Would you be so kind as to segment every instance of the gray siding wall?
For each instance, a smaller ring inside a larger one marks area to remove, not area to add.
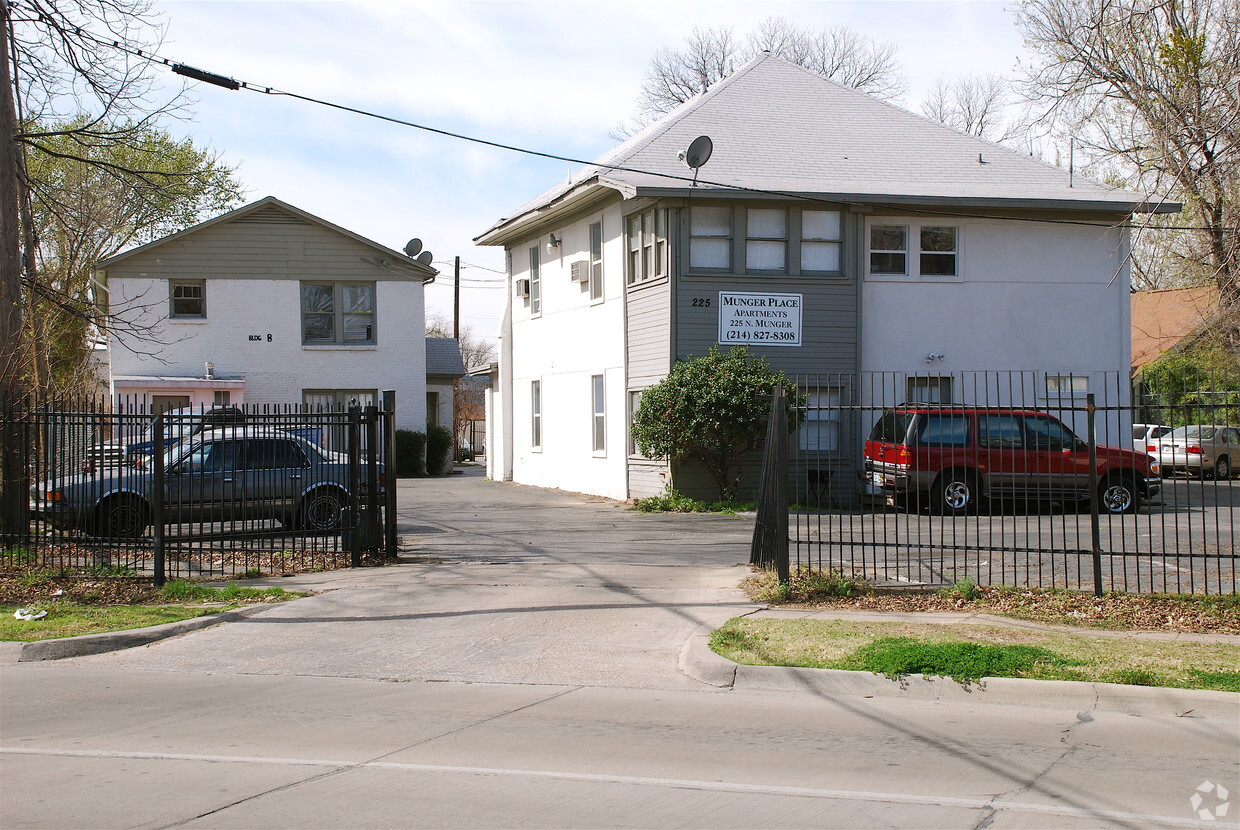
[[[377,257],[380,252],[348,237],[270,207],[239,218],[197,231],[175,243],[162,245],[128,258],[109,269],[109,276],[123,277],[145,275],[156,278],[199,279],[258,279],[411,280],[416,278],[379,268],[361,257]]]
[[[625,325],[626,333],[626,391],[642,390],[662,380],[670,369],[671,359],[671,293],[670,280],[664,278],[628,288],[626,295]],[[643,498],[662,494],[667,486],[669,466],[665,461],[644,459],[631,456],[628,463],[628,494],[630,498]]]

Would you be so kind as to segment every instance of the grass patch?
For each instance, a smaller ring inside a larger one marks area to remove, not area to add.
[[[141,628],[203,616],[230,609],[237,606],[224,606],[211,608],[176,606],[99,606],[66,604],[46,608],[47,616],[39,620],[25,621],[14,618],[16,607],[8,605],[0,606],[0,641],[27,642]]]
[[[711,634],[711,648],[722,656],[745,665],[791,666],[876,672],[892,678],[914,673],[955,678],[963,683],[985,677],[1018,677],[1052,680],[1071,680],[1240,692],[1240,646],[1211,643],[1165,642],[1093,635],[1083,632],[1044,632],[975,624],[947,626],[928,623],[864,622],[844,620],[785,620],[758,618],[735,618]]]
[[[669,490],[663,494],[636,500],[632,509],[643,513],[716,513],[730,515],[754,510],[755,506],[754,502],[721,501],[710,503],[694,499],[674,490]]]
[[[221,588],[177,579],[166,584],[144,603],[124,604],[95,604],[67,599],[61,596],[26,601],[22,606],[9,603],[0,606],[0,641],[28,642],[147,627],[227,611],[243,605],[286,601],[305,595],[280,588],[252,588],[230,584]],[[20,608],[35,611],[47,611],[46,616],[37,620],[20,620],[13,615]],[[87,592],[82,598],[89,600],[92,596]]]

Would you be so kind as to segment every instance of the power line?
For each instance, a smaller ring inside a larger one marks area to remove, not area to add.
[[[605,163],[525,148],[442,129],[261,84],[256,84],[196,68],[142,49],[136,49],[116,38],[101,38],[82,28],[76,28],[73,33],[105,47],[110,47],[150,63],[167,66],[174,72],[188,78],[232,90],[244,90],[272,96],[287,97],[350,113],[455,139],[545,159],[622,172],[629,172],[698,185],[703,185],[736,191],[832,205],[840,203],[804,194],[758,188]],[[1240,228],[1193,226],[1159,226],[1146,223],[1136,224],[1101,223],[1078,220],[1031,217],[1009,217],[907,206],[902,206],[910,213],[961,218],[1008,219],[1041,223],[1146,230],[1209,231],[1227,233],[1240,233]],[[37,9],[31,9],[42,21],[47,16]],[[21,0],[9,0],[13,6],[22,6]]]

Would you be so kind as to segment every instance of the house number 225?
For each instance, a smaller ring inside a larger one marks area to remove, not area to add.
[[[707,308],[711,307],[711,298],[692,298],[692,307],[697,308]]]
[[[247,337],[250,342],[261,342],[265,337],[261,335],[252,334]],[[265,338],[266,342],[273,342],[273,335],[270,333],[266,333]]]

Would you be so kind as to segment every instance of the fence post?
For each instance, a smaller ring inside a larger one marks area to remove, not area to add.
[[[396,509],[397,503],[395,454],[396,428],[395,424],[396,410],[396,394],[394,390],[384,390],[383,395],[383,405],[385,424],[383,444],[384,449],[383,462],[385,473],[385,500],[384,521],[385,555],[388,559],[397,559]]]
[[[153,483],[151,495],[151,503],[153,530],[153,562],[155,587],[163,587],[166,579],[166,558],[164,524],[165,500],[165,486],[166,478],[164,444],[164,416],[161,412],[154,420],[152,427],[151,451]]]
[[[355,405],[347,407],[346,441],[348,453],[349,497],[342,520],[342,539],[347,550],[350,554],[351,567],[360,567],[362,563],[362,556],[359,543],[358,520],[361,477],[360,472],[360,436],[361,408]]]
[[[373,553],[380,548],[383,540],[379,533],[380,506],[381,502],[378,490],[379,478],[378,472],[380,451],[378,409],[373,403],[364,408],[363,424],[365,429],[365,445],[367,450],[365,458],[365,510],[362,519],[364,523],[364,547]]]
[[[1094,587],[1094,594],[1097,598],[1102,596],[1100,501],[1097,455],[1097,442],[1095,432],[1096,412],[1095,393],[1088,393],[1086,406],[1087,420],[1090,500],[1091,544],[1091,553]]]
[[[779,581],[786,584],[790,579],[790,569],[788,543],[788,509],[786,484],[787,472],[787,439],[785,395],[782,385],[775,385],[773,389],[760,484],[756,518],[751,548],[751,564],[766,568],[774,563]]]

